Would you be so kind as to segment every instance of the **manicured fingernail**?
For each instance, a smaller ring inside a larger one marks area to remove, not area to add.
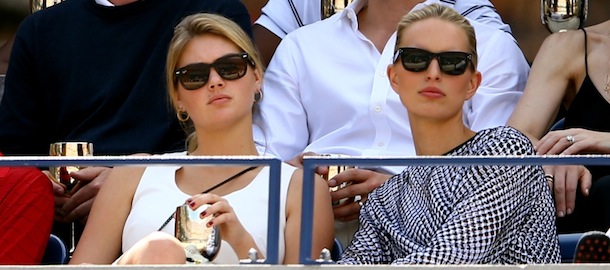
[[[207,225],[206,223],[207,227],[212,227],[213,223],[213,221],[208,222]]]
[[[589,189],[585,189],[585,195],[589,195]]]
[[[557,217],[564,217],[564,212],[563,211],[559,211],[557,215],[559,216]]]
[[[195,206],[195,202],[193,201],[192,201],[188,203],[190,207],[194,207]]]
[[[568,208],[566,212],[569,216],[572,212],[572,209]]]
[[[192,202],[192,198],[190,198],[186,200],[186,203],[189,204]]]
[[[203,211],[200,215],[201,218],[204,218],[206,215],[206,211]]]

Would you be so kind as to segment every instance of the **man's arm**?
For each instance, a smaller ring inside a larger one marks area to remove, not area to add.
[[[275,51],[281,40],[282,39],[266,28],[258,24],[254,24],[252,28],[253,29],[254,41],[255,44],[260,53],[261,59],[264,65],[268,66],[271,59],[275,52]]]
[[[45,92],[45,88],[39,85],[40,75],[37,69],[34,53],[35,52],[33,39],[34,35],[34,25],[31,16],[22,23],[14,37],[2,100],[0,104],[0,149],[7,155],[19,154],[40,155],[48,155],[50,139],[50,133],[55,123],[49,118],[54,114],[48,110],[47,102],[50,102]]]
[[[300,88],[297,77],[300,52],[296,41],[288,37],[281,42],[276,51],[275,55],[266,72],[263,85],[264,97],[261,103],[261,112],[264,123],[258,127],[254,126],[254,135],[256,144],[267,149],[267,153],[276,154],[281,160],[290,160],[302,152],[308,144],[309,138],[309,132],[307,120],[307,113],[304,108],[301,99],[301,91],[307,90]]]
[[[509,117],[514,110],[524,89],[529,71],[529,66],[522,52],[511,35],[476,22],[471,22],[475,28],[478,43],[477,47],[479,59],[478,69],[482,74],[482,82],[475,95],[464,104],[464,118],[466,124],[475,131],[498,126],[505,125]]]
[[[511,29],[509,25],[503,22],[502,18],[493,5],[490,0],[455,0],[454,9],[464,16],[468,18],[492,27],[501,30],[510,34],[511,33]]]

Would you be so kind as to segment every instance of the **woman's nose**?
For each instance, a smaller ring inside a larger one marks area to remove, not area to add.
[[[225,83],[225,81],[216,70],[215,68],[211,68],[208,80],[208,88],[211,90],[216,90],[219,88],[220,88],[224,87]]]

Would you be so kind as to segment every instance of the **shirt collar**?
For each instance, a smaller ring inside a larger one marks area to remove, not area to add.
[[[96,3],[103,6],[107,6],[112,7],[116,5],[112,4],[109,0],[95,0]]]

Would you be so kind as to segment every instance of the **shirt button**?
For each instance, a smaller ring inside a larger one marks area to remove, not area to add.
[[[384,142],[379,142],[378,145],[380,147],[384,146]]]
[[[381,107],[380,106],[376,106],[375,108],[375,112],[379,113],[380,111],[381,113]]]
[[[380,71],[379,75],[382,77],[385,77],[386,76],[386,72],[384,71]]]

